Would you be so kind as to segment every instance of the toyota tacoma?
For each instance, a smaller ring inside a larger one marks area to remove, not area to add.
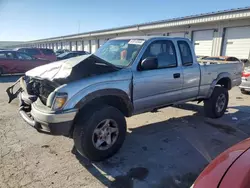
[[[7,90],[9,97],[9,102],[18,97],[20,101],[19,111],[22,118],[29,124],[41,132],[45,132],[55,135],[65,135],[73,138],[77,151],[91,160],[100,161],[113,155],[122,147],[126,134],[126,122],[125,118],[133,115],[152,111],[169,106],[190,101],[204,102],[205,116],[212,118],[220,118],[226,110],[228,103],[228,91],[233,87],[241,84],[242,62],[217,63],[198,63],[191,41],[185,38],[179,38],[148,36],[127,37],[117,38],[108,41],[93,54],[80,56],[40,66],[29,71]]]

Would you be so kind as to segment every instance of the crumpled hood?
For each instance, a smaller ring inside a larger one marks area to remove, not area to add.
[[[68,59],[55,62],[37,67],[25,73],[27,75],[26,76],[38,78],[43,79],[47,79],[51,81],[56,81],[62,84],[81,79],[82,78],[88,77],[101,74],[112,72],[119,70],[119,69],[103,60],[93,54],[88,54],[90,55],[84,55]]]
[[[34,77],[45,78],[52,80],[56,78],[63,78],[69,76],[71,72],[73,67],[77,64],[89,57],[91,55],[82,55],[84,56],[79,56],[77,57],[64,60],[58,61],[51,63],[45,65],[39,66],[26,72],[25,74],[28,76]]]

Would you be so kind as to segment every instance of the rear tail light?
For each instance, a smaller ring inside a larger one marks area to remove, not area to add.
[[[248,72],[242,72],[242,77],[249,77],[250,75],[250,73]]]

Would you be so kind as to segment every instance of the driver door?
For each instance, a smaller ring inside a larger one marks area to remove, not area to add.
[[[147,70],[137,71],[133,73],[133,98],[135,113],[139,113],[151,110],[155,108],[165,106],[174,103],[180,99],[180,95],[182,91],[183,77],[182,69],[178,65],[175,47],[172,41],[168,40],[159,40],[151,43],[147,48],[142,57],[141,61],[146,58],[151,57],[156,57],[158,60],[158,68],[153,70]]]

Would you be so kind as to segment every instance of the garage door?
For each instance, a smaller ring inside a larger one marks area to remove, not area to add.
[[[57,44],[57,49],[62,49],[62,44],[63,43],[59,42]]]
[[[241,59],[249,59],[250,57],[250,27],[239,27],[235,28],[227,28],[226,31],[224,40],[223,49],[222,55],[230,56],[234,56]]]
[[[57,44],[55,43],[53,43],[53,50],[56,51],[57,49]]]
[[[90,50],[89,41],[87,40],[88,41],[84,41],[84,51],[90,52]]]
[[[100,47],[107,41],[105,39],[99,39],[99,47]]]
[[[72,51],[76,51],[76,41],[72,41],[71,43],[72,49]]]
[[[82,43],[84,42],[81,41],[77,41],[77,49],[78,51],[82,51],[83,49]]]
[[[67,49],[70,50],[70,46],[69,42],[64,42],[63,45],[63,49]]]
[[[97,49],[97,44],[96,40],[91,40],[91,53],[94,53]]]
[[[205,30],[203,31],[194,31],[193,34],[193,42],[196,54],[197,55],[207,56],[211,56],[212,51],[213,37],[214,30]]]
[[[173,33],[169,33],[169,36],[174,37],[185,37],[185,32],[175,32]]]

